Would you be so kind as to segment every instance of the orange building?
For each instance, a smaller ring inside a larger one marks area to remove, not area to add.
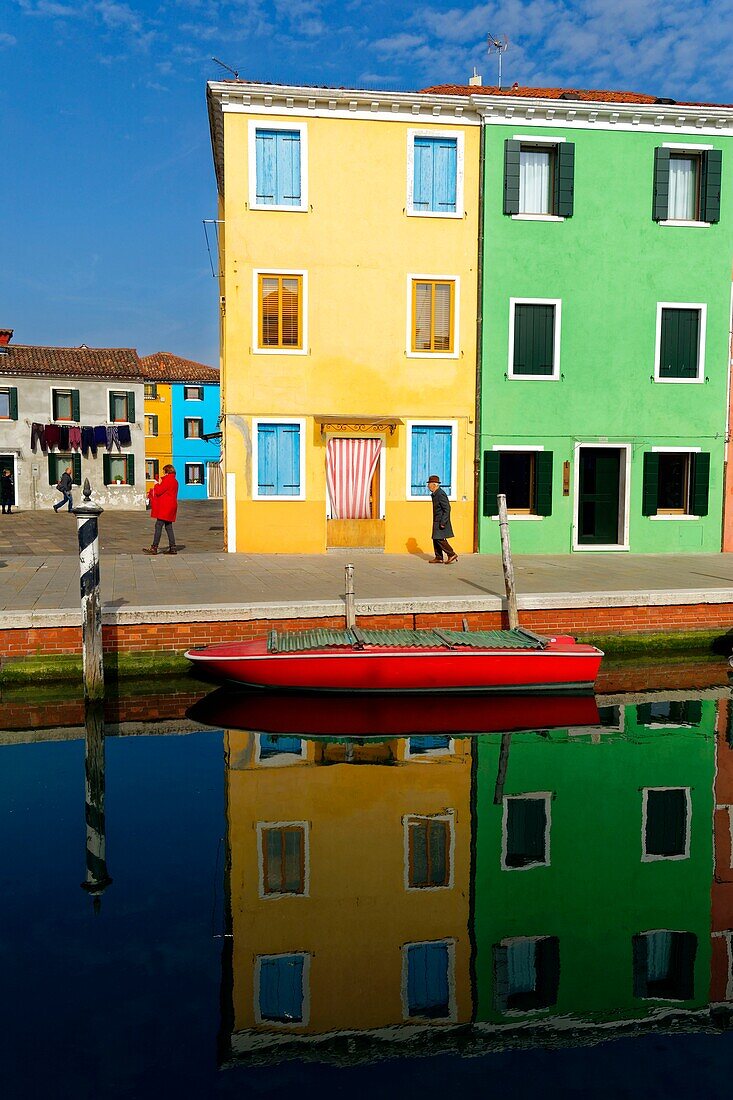
[[[471,844],[471,740],[425,737],[355,744],[230,731],[226,735],[231,953],[229,983],[231,988],[231,1054],[241,1057],[271,1044],[324,1042],[335,1031],[362,1034],[403,1027],[442,1028],[471,1020],[469,912]]]

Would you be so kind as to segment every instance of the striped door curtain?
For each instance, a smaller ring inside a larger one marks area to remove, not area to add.
[[[327,446],[327,479],[332,519],[371,519],[370,493],[371,483],[378,464],[383,442],[379,439],[334,438],[329,440]]]

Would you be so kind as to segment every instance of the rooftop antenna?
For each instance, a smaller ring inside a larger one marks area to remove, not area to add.
[[[496,53],[498,57],[498,90],[501,90],[502,84],[502,61],[503,55],[509,47],[509,42],[508,38],[505,34],[500,38],[489,33],[488,38],[488,51],[489,55]]]
[[[215,57],[212,57],[211,60],[233,75],[235,80],[239,80],[239,72],[227,65],[223,62]]]

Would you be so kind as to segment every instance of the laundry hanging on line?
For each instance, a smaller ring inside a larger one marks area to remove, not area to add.
[[[97,426],[58,424],[54,423],[45,425],[37,422],[31,422],[30,449],[36,455],[39,444],[43,455],[52,449],[60,452],[79,451],[86,457],[91,453],[95,458],[99,449],[106,449],[109,453],[116,444],[119,454],[122,447],[128,447],[132,445],[130,425],[95,425]]]

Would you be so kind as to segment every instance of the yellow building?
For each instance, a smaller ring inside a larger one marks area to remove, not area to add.
[[[378,1042],[380,1029],[394,1028],[393,1039],[414,1035],[414,1027],[448,1028],[471,1020],[470,945],[471,739],[421,738],[350,744],[229,731],[226,735],[229,897],[231,908],[231,941],[223,980],[232,1000],[224,1025],[235,1057],[287,1042],[322,1043],[335,1031],[357,1032]]]
[[[172,392],[172,383],[161,379],[162,371],[156,368],[153,356],[141,360],[146,379],[144,391],[145,471],[146,494],[152,488],[156,478],[162,476],[164,465],[173,463]]]
[[[213,82],[207,88],[219,196],[222,388],[225,457],[227,546],[230,551],[319,552],[337,546],[378,547],[392,553],[432,551],[428,474],[438,473],[451,499],[456,551],[471,551],[473,544],[479,140],[479,118],[468,103],[453,96]]]

